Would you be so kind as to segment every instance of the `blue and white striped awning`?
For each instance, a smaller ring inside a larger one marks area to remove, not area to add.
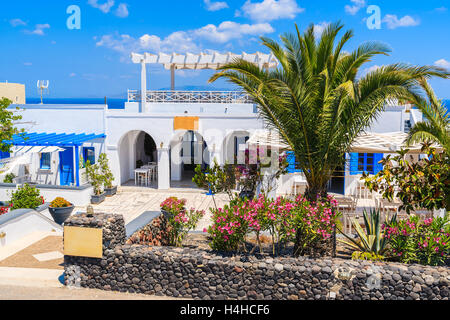
[[[25,133],[21,134],[17,134],[13,136],[12,140],[4,141],[5,144],[11,144],[14,146],[48,146],[67,147],[80,146],[87,142],[97,139],[102,139],[106,138],[106,134],[91,134],[79,133],[77,134],[73,133],[69,134],[65,133],[60,134],[54,133]]]

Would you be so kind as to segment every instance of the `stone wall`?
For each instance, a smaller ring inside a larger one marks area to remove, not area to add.
[[[386,263],[363,262],[338,259],[319,259],[283,257],[272,258],[266,256],[224,255],[188,248],[154,247],[135,245],[124,245],[125,242],[117,225],[123,225],[123,219],[105,215],[90,220],[83,216],[70,218],[69,224],[81,226],[86,222],[86,226],[109,228],[115,229],[110,234],[114,239],[104,246],[104,258],[98,259],[65,256],[65,277],[66,285],[135,293],[141,293],[199,299],[341,299],[359,300],[364,299],[379,300],[432,299],[449,300],[450,268]],[[119,240],[121,244],[113,245]]]

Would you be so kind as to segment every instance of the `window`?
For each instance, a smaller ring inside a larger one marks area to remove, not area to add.
[[[382,170],[382,165],[378,163],[383,158],[383,154],[371,153],[352,153],[350,161],[350,171],[352,175],[358,174],[362,174],[364,172],[371,174],[376,174]]]
[[[95,164],[95,148],[91,147],[84,147],[83,150],[83,157],[85,164],[89,159],[90,164]]]
[[[47,170],[49,170],[51,167],[51,153],[41,153],[40,164],[40,169]]]

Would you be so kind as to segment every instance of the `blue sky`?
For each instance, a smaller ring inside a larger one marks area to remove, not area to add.
[[[36,81],[40,79],[50,80],[50,97],[61,98],[84,97],[125,97],[126,89],[138,89],[140,85],[140,68],[130,62],[129,52],[175,52],[179,53],[215,50],[220,52],[251,53],[258,51],[267,52],[258,42],[261,35],[276,38],[286,32],[294,32],[294,22],[303,30],[311,23],[317,25],[317,33],[328,23],[340,20],[355,32],[355,36],[345,49],[350,52],[360,43],[370,40],[378,40],[389,44],[393,51],[390,57],[379,57],[367,65],[366,70],[394,62],[417,64],[441,65],[450,69],[450,0],[399,0],[393,1],[377,0],[188,0],[155,1],[151,0],[39,0],[17,0],[13,1],[3,1],[0,13],[0,40],[2,44],[0,63],[0,81],[18,82],[26,85],[27,97],[37,97]],[[209,86],[206,82],[213,71],[177,71],[176,86],[180,88],[187,86],[207,86],[218,88],[229,88],[228,84],[221,82]],[[156,65],[149,67],[148,85],[151,90],[170,87],[170,73]],[[382,21],[381,29],[369,30],[365,21],[370,15],[366,12],[368,5],[376,5],[380,8]],[[66,23],[70,15],[65,12],[70,5],[78,5],[81,10],[81,30],[68,30]],[[439,96],[446,99],[450,99],[450,80],[433,80],[432,84]]]

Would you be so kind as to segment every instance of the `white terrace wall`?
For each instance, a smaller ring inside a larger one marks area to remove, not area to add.
[[[13,105],[8,108],[12,110],[19,106],[20,110],[18,112],[22,117],[20,128],[24,128],[26,132],[67,133],[94,133],[99,134],[105,132],[104,114],[106,105],[72,105],[68,104],[60,105],[33,105]]]

